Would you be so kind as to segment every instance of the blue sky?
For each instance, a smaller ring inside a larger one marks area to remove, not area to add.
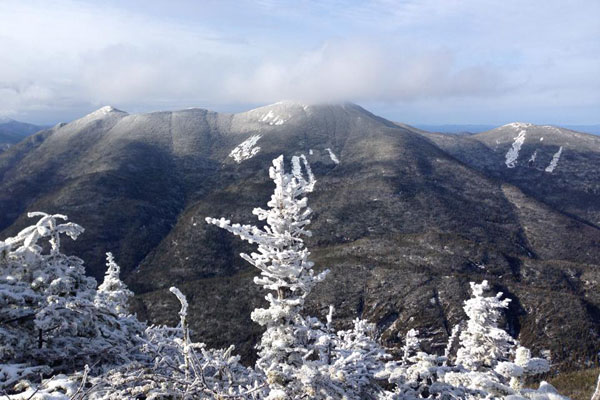
[[[386,118],[408,123],[479,123],[500,124],[513,121],[560,124],[600,124],[600,1],[512,1],[463,0],[291,1],[264,0],[258,1],[77,1],[59,0],[34,1],[0,0],[0,115],[37,123],[69,121],[106,104],[132,112],[202,107],[220,111],[239,111],[286,99],[312,103],[353,101]]]

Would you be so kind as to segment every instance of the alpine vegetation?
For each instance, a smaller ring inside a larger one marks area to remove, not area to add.
[[[105,366],[129,363],[141,357],[136,350],[141,344],[140,337],[143,327],[135,318],[126,314],[126,302],[131,293],[120,283],[117,266],[109,255],[109,271],[105,282],[97,291],[95,279],[85,276],[83,261],[77,257],[67,256],[60,252],[60,241],[62,233],[75,240],[83,231],[83,227],[73,223],[59,223],[68,219],[63,215],[53,215],[37,212],[29,213],[29,217],[40,217],[38,222],[0,243],[0,389],[9,390],[26,387],[23,382],[43,375],[72,372],[89,364],[94,372],[102,372]]]
[[[331,306],[324,322],[306,314],[303,306],[313,288],[327,277],[327,270],[316,270],[303,240],[312,234],[307,228],[312,211],[308,206],[307,195],[314,190],[316,181],[305,156],[293,157],[291,172],[286,172],[284,157],[274,159],[269,174],[276,187],[266,209],[256,208],[252,213],[265,223],[262,227],[236,224],[226,219],[206,218],[207,223],[220,227],[257,246],[257,251],[240,256],[261,272],[253,281],[265,290],[268,307],[254,309],[251,320],[266,328],[257,346],[258,357],[254,366],[242,366],[232,347],[214,350],[192,340],[187,319],[188,300],[177,288],[170,288],[181,304],[178,327],[145,326],[127,312],[127,301],[132,294],[119,279],[119,268],[111,254],[107,254],[107,271],[104,281],[97,289],[94,280],[84,276],[83,260],[60,253],[60,236],[65,233],[74,240],[84,230],[74,223],[58,223],[66,216],[33,213],[29,216],[41,218],[37,224],[0,243],[0,389],[11,399],[115,399],[128,398],[151,399],[383,399],[387,400],[436,399],[563,399],[550,384],[541,382],[538,389],[525,388],[526,378],[549,370],[548,362],[531,354],[498,325],[508,301],[500,293],[489,296],[489,282],[471,283],[472,298],[463,305],[468,320],[454,328],[443,356],[424,352],[416,330],[408,330],[402,354],[396,359],[376,341],[374,324],[357,318],[350,329],[335,332],[332,328],[334,310]]]

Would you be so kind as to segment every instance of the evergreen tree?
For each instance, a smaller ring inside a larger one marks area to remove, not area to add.
[[[502,312],[508,306],[510,299],[501,300],[502,291],[493,296],[487,297],[483,294],[491,288],[486,280],[479,284],[472,282],[471,287],[473,297],[465,302],[464,310],[468,318],[466,327],[460,334],[460,347],[457,352],[456,363],[472,371],[481,371],[493,369],[499,361],[508,360],[511,350],[515,345],[515,340],[505,331],[497,326]]]
[[[29,212],[29,217],[40,217],[38,222],[0,243],[0,322],[0,388],[9,388],[19,380],[36,375],[40,372],[49,373],[69,372],[81,368],[87,363],[101,365],[121,363],[133,357],[143,326],[134,318],[122,318],[111,310],[94,305],[96,281],[86,276],[82,259],[62,254],[60,250],[61,235],[65,234],[75,240],[83,231],[82,227],[71,222],[59,223],[68,219],[65,215]]]
[[[111,311],[118,316],[123,316],[127,315],[128,303],[133,294],[120,279],[120,268],[115,261],[113,256],[110,252],[106,254],[107,256],[107,271],[106,271],[103,283],[99,286],[96,292],[94,303],[97,307],[104,308]]]

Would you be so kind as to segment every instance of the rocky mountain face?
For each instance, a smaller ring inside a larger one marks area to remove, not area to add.
[[[476,135],[448,135],[428,133],[384,120],[353,104],[337,105],[304,105],[296,103],[279,103],[240,114],[221,114],[199,109],[131,115],[107,106],[76,121],[39,132],[0,155],[0,237],[6,237],[27,225],[26,211],[62,212],[87,229],[77,242],[65,243],[67,251],[85,258],[89,273],[99,279],[104,274],[104,252],[113,251],[136,295],[135,309],[138,315],[158,323],[176,324],[178,305],[167,289],[175,284],[189,297],[192,325],[196,338],[218,348],[234,342],[247,360],[253,357],[252,347],[261,330],[248,318],[252,309],[263,303],[263,295],[251,281],[257,272],[238,256],[253,247],[204,222],[204,217],[225,217],[239,223],[257,223],[251,209],[265,205],[274,189],[267,172],[273,157],[306,154],[318,181],[309,203],[314,212],[311,239],[306,242],[318,269],[331,269],[328,279],[315,289],[307,311],[324,318],[330,304],[335,305],[338,328],[360,315],[376,323],[382,340],[389,346],[400,346],[407,329],[418,328],[430,348],[442,349],[452,327],[464,318],[461,304],[468,296],[468,282],[487,279],[513,300],[505,318],[509,331],[536,352],[545,351],[562,369],[577,368],[596,361],[600,316],[600,228],[599,176],[600,138],[553,127],[513,124]],[[257,134],[260,151],[251,158],[236,160],[228,155],[238,145]]]
[[[0,153],[22,140],[26,137],[43,129],[45,127],[21,122],[6,118],[0,118]]]

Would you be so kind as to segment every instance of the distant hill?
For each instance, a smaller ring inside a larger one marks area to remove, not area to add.
[[[239,223],[257,223],[252,209],[266,205],[274,186],[267,173],[273,157],[306,154],[318,182],[308,201],[314,211],[308,247],[317,269],[329,268],[332,274],[316,289],[308,304],[310,314],[325,316],[330,303],[336,307],[336,323],[347,327],[357,315],[373,321],[385,345],[399,346],[407,329],[418,328],[427,346],[441,351],[453,326],[464,318],[462,306],[469,293],[469,281],[487,280],[513,300],[507,312],[506,327],[533,351],[549,350],[554,363],[568,370],[596,360],[600,320],[600,137],[554,127],[515,123],[471,136],[434,133],[387,121],[354,104],[316,105],[283,102],[237,114],[226,114],[197,109],[133,115],[107,106],[75,121],[38,132],[0,154],[0,239],[30,224],[25,212],[37,210],[65,214],[87,229],[76,242],[64,241],[64,249],[85,259],[89,274],[98,278],[104,274],[104,251],[114,252],[128,283],[137,292],[136,313],[154,322],[176,324],[178,307],[167,288],[177,284],[189,298],[192,327],[198,338],[216,348],[233,343],[248,359],[261,329],[248,318],[252,309],[264,303],[264,296],[251,281],[257,272],[238,256],[255,249],[204,221],[205,217],[223,217]],[[260,150],[257,154],[241,151],[240,164],[229,154],[252,136]]]
[[[498,127],[497,125],[485,124],[444,124],[440,125],[430,124],[412,124],[413,127],[426,131],[433,132],[455,134],[473,134],[488,131]],[[575,130],[575,131],[593,134],[600,135],[600,125],[562,125],[559,127]]]
[[[446,124],[442,125],[422,124],[415,124],[411,125],[417,128],[425,131],[442,133],[457,134],[472,134],[490,130],[496,127],[495,125],[483,124]]]
[[[0,152],[17,143],[26,137],[45,128],[46,127],[27,123],[21,122],[6,118],[0,118]]]

